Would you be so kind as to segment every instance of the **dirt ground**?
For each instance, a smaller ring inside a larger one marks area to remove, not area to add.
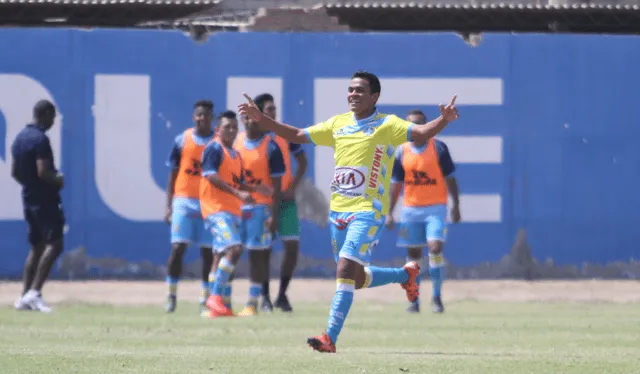
[[[640,281],[605,281],[599,280],[577,281],[539,281],[535,282],[513,281],[452,281],[445,282],[443,294],[447,302],[466,300],[510,302],[541,301],[606,302],[623,303],[640,302]],[[157,305],[162,302],[167,289],[163,282],[98,281],[82,282],[62,282],[56,281],[45,284],[44,292],[47,301],[53,304],[73,304],[77,303],[90,304],[133,305]],[[298,279],[291,282],[289,294],[291,300],[297,302],[331,302],[335,288],[335,281]],[[404,293],[397,284],[383,287],[358,291],[356,299],[378,302],[399,302],[404,300]],[[0,305],[12,305],[22,289],[19,282],[0,282]],[[186,301],[197,301],[200,291],[200,283],[196,281],[182,281],[179,286],[179,298]],[[241,302],[245,301],[249,284],[245,279],[234,281],[234,298]],[[431,295],[430,284],[427,280],[423,285],[423,290],[427,295]],[[271,284],[271,294],[277,293],[278,281],[274,279]]]

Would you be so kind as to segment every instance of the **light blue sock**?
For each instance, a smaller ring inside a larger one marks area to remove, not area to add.
[[[262,290],[262,285],[257,283],[252,283],[250,284],[249,293],[249,299],[246,306],[250,306],[257,307],[258,301],[259,298]]]
[[[442,255],[429,254],[429,271],[432,282],[433,288],[433,297],[441,297],[441,291],[445,273],[444,260]]]
[[[223,291],[223,298],[225,302],[225,305],[230,308],[231,306],[232,286],[231,282],[229,282],[226,286]]]
[[[391,283],[404,283],[408,281],[409,277],[407,271],[403,268],[385,268],[373,266],[365,267],[365,272],[367,273],[368,281],[365,281],[365,284],[368,284],[368,288],[378,287],[384,285]]]
[[[234,266],[227,258],[223,258],[220,262],[216,274],[216,280],[213,289],[213,295],[218,296],[223,296],[224,290],[228,283],[230,277],[234,270]]]
[[[214,287],[216,280],[216,273],[214,272],[210,272],[209,275],[209,294],[211,295],[215,295],[214,291]]]
[[[210,290],[209,283],[209,282],[204,281],[202,282],[202,286],[201,293],[200,302],[203,303],[205,302],[209,294],[209,288]]]
[[[169,295],[174,296],[177,294],[177,290],[179,279],[180,278],[168,276],[166,278],[166,282],[168,286],[169,290]]]
[[[337,281],[337,289],[335,294],[333,300],[328,321],[327,333],[333,343],[336,344],[338,336],[340,333],[348,314],[353,301],[355,286],[355,281],[347,279],[339,279]]]

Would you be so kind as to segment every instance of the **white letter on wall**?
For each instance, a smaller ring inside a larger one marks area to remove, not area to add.
[[[450,99],[453,94],[458,94],[457,105],[503,105],[503,83],[501,78],[380,78],[384,85],[384,93],[380,98],[379,105],[437,105]],[[441,138],[450,147],[455,163],[502,163],[502,138],[498,136],[449,136]],[[314,119],[317,123],[348,110],[345,89],[349,83],[349,78],[327,78],[314,80]],[[501,194],[461,194],[460,208],[464,222],[501,222]],[[329,202],[330,196],[330,182],[333,177],[335,162],[332,148],[319,146],[315,148],[314,175],[315,184],[325,195]],[[396,209],[394,216],[398,221],[401,209]]]
[[[95,178],[97,189],[103,201],[114,213],[126,219],[134,221],[158,221],[163,219],[165,203],[165,191],[156,185],[151,173],[150,120],[150,77],[145,75],[95,75],[95,103],[94,107],[95,129]]]
[[[19,74],[0,74],[0,112],[4,117],[6,125],[5,151],[6,155],[4,162],[0,159],[0,195],[3,199],[0,210],[0,221],[7,221],[22,220],[24,216],[20,193],[20,186],[10,177],[12,160],[11,151],[11,145],[16,136],[26,125],[32,121],[32,114],[33,108],[37,101],[45,99],[50,101],[55,105],[55,100],[49,91],[37,81],[27,76]],[[47,133],[50,140],[54,155],[56,166],[62,171],[61,142],[61,133],[62,115],[58,107],[58,113],[54,125]]]

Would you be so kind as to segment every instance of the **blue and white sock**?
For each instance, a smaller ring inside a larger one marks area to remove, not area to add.
[[[169,291],[169,295],[175,297],[177,293],[177,289],[179,281],[179,277],[175,277],[167,276],[166,278],[166,282],[168,286]]]
[[[429,253],[429,271],[433,286],[433,297],[441,297],[442,284],[445,277],[445,262],[443,256],[440,254],[435,254]]]
[[[348,314],[353,301],[353,296],[355,288],[355,280],[338,278],[336,291],[333,300],[328,321],[327,333],[333,343],[336,344],[338,336],[340,333]]]
[[[363,288],[370,288],[377,287],[392,283],[404,283],[408,281],[409,277],[407,271],[403,268],[385,268],[373,266],[369,266],[365,268],[366,279]]]
[[[212,294],[216,296],[223,296],[224,290],[228,283],[229,279],[235,268],[235,266],[226,258],[221,259],[215,276],[216,280],[214,285]]]
[[[230,281],[226,286],[223,291],[223,297],[225,305],[226,307],[231,308],[232,287],[232,283]]]
[[[252,283],[250,284],[249,293],[249,300],[248,298],[247,306],[251,306],[257,308],[258,302],[262,289],[262,285],[258,283]]]

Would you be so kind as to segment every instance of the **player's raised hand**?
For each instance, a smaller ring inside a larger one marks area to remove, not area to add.
[[[441,104],[438,106],[440,107],[441,115],[446,121],[451,122],[456,120],[459,118],[459,114],[457,109],[455,105],[455,102],[457,98],[457,95],[454,95],[449,104],[445,106]]]
[[[255,122],[259,122],[262,118],[263,114],[255,103],[247,93],[243,93],[243,95],[247,101],[247,103],[240,104],[238,107],[238,113],[242,116],[246,116],[250,119]]]

